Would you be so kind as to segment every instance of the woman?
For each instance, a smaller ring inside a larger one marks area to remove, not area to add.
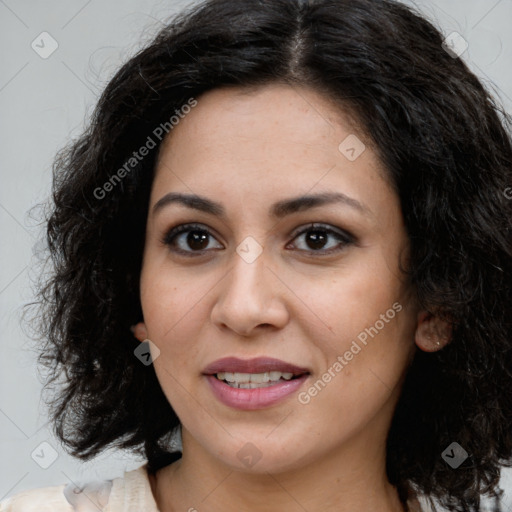
[[[51,510],[130,510],[428,511],[439,505],[454,511],[484,511],[480,496],[490,495],[498,507],[500,466],[512,460],[511,346],[512,204],[510,197],[512,150],[508,118],[431,24],[398,2],[366,0],[212,0],[179,16],[114,76],[101,97],[88,130],[56,158],[53,202],[48,221],[48,241],[56,272],[41,290],[41,325],[47,341],[40,357],[55,381],[64,371],[68,382],[51,404],[56,433],[74,456],[87,460],[109,446],[130,449],[148,459],[145,465],[118,478],[81,487],[59,486],[22,493],[5,502],[0,510],[19,511],[51,502]],[[168,436],[181,432],[182,450],[173,449]]]

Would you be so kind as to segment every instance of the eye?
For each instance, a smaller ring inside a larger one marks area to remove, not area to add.
[[[172,248],[173,251],[188,256],[200,256],[202,252],[209,248],[208,237],[213,237],[210,231],[198,224],[183,224],[169,230],[161,241],[164,244]],[[187,246],[193,250],[187,250]],[[222,249],[222,246],[217,247]]]
[[[178,253],[188,256],[200,256],[208,249],[215,248],[210,246],[209,241],[209,237],[213,238],[212,233],[200,224],[183,224],[170,229],[165,235],[161,242],[170,247],[172,251]],[[343,250],[346,246],[355,243],[355,238],[351,235],[343,230],[339,230],[320,224],[311,224],[306,228],[294,234],[294,240],[304,236],[304,242],[310,247],[299,250],[311,253],[329,254]],[[328,244],[329,238],[337,240],[338,243],[330,244],[330,247],[324,248]],[[215,249],[221,249],[224,247],[220,243]]]
[[[304,237],[304,243],[310,248],[301,249],[311,253],[318,253],[329,254],[343,250],[348,245],[355,243],[355,238],[345,231],[332,229],[333,228],[320,224],[312,224],[296,234],[294,239],[299,239],[300,237]],[[326,250],[325,246],[328,245],[329,238],[338,240],[338,243],[331,244]]]

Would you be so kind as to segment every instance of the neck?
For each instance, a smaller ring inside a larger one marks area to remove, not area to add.
[[[152,481],[153,490],[159,509],[163,512],[172,512],[180,510],[206,512],[227,512],[245,510],[253,512],[267,512],[269,508],[283,512],[321,511],[326,512],[350,512],[357,511],[403,512],[404,508],[399,499],[397,491],[388,481],[385,474],[385,449],[369,450],[368,439],[355,439],[319,460],[285,472],[273,473],[268,472],[258,473],[241,472],[226,465],[202,450],[184,431],[182,459],[160,470]]]

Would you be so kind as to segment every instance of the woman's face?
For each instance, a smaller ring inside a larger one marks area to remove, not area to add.
[[[141,300],[148,337],[160,351],[153,364],[161,387],[181,421],[184,450],[234,468],[255,472],[292,470],[322,460],[383,460],[385,440],[406,368],[413,354],[418,312],[399,270],[399,261],[407,256],[408,243],[398,198],[385,179],[385,172],[373,149],[362,144],[363,137],[328,99],[308,89],[273,84],[248,93],[236,88],[218,89],[205,94],[164,140],[151,193],[141,281]],[[201,197],[194,200],[171,200],[170,193]],[[190,223],[195,225],[173,237],[169,230]]]

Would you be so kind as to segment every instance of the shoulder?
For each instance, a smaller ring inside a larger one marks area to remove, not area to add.
[[[137,503],[144,506],[148,506],[148,510],[153,510],[154,503],[145,465],[132,471],[124,473],[123,477],[108,480],[96,481],[78,485],[66,484],[49,487],[32,489],[18,493],[0,502],[0,512],[97,512],[101,511],[112,512],[119,510],[125,510],[125,505]]]
[[[20,492],[0,502],[0,512],[34,512],[38,511],[45,512],[73,512],[73,508],[69,502],[65,499],[63,492],[66,485],[61,485],[57,486],[33,489]]]
[[[110,479],[99,482],[93,482],[78,486],[72,484],[33,489],[21,492],[5,500],[0,503],[0,512],[90,512],[95,512],[102,511],[108,502],[110,493],[113,483]]]

